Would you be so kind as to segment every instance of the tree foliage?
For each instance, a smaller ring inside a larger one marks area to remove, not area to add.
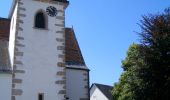
[[[140,26],[142,31],[138,33],[141,39],[140,44],[132,44],[129,48],[128,52],[127,53],[127,57],[122,62],[122,68],[124,69],[124,73],[122,74],[118,83],[116,83],[112,91],[113,96],[115,100],[170,100],[170,8],[166,8],[168,9],[165,9],[164,13],[160,14],[144,16],[142,18]]]

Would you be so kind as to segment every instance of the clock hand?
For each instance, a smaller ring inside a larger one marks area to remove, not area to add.
[[[50,10],[52,10],[50,6],[49,9]]]

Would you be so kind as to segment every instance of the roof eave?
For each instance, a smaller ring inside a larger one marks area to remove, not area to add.
[[[85,66],[75,65],[66,65],[67,70],[68,69],[72,69],[81,70],[90,71],[90,69],[88,69],[88,67],[84,65]]]

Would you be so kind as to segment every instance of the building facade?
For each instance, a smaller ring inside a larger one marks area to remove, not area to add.
[[[1,25],[0,30],[0,37],[1,41],[3,41],[0,45],[2,49],[1,59],[0,74],[0,83],[2,80],[2,84],[0,87],[0,97],[2,94],[4,100],[68,100],[89,100],[89,69],[87,68],[83,58],[77,41],[75,35],[73,28],[65,28],[65,11],[69,3],[67,0],[14,0],[12,6],[8,19],[1,18],[0,21]],[[4,22],[7,26],[2,26]]]

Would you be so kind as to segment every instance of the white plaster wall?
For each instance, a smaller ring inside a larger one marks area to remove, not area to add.
[[[37,11],[40,10],[46,10],[46,7],[50,6],[54,6],[59,10],[63,10],[63,6],[61,5],[54,5],[46,3],[39,2],[31,0],[21,0],[23,3],[22,7],[26,9],[25,11],[20,11],[21,14],[25,14],[27,16],[25,17],[21,17],[19,18],[25,22],[19,26],[23,28],[23,31],[18,31],[18,36],[23,37],[24,37],[24,40],[20,40],[19,43],[21,43],[25,45],[25,47],[21,47],[17,49],[24,52],[24,56],[18,57],[16,58],[20,61],[22,61],[23,65],[17,65],[20,70],[24,70],[26,72],[23,74],[16,74],[16,78],[18,79],[22,79],[23,80],[22,84],[16,84],[16,89],[22,89],[24,93],[20,96],[16,96],[16,100],[37,100],[38,98],[38,93],[44,93],[44,100],[63,100],[63,95],[58,94],[59,90],[63,90],[63,85],[58,85],[54,83],[58,80],[62,80],[62,76],[58,76],[55,74],[59,71],[63,71],[65,69],[57,66],[57,62],[61,62],[63,60],[60,58],[58,58],[58,54],[61,54],[62,51],[57,50],[57,46],[61,46],[61,43],[56,42],[56,38],[62,38],[64,34],[57,34],[56,31],[61,31],[63,27],[59,27],[55,26],[56,22],[58,24],[62,24],[62,20],[58,20],[54,17],[49,17],[48,15],[48,28],[47,30],[39,29],[35,29],[34,26],[34,17]],[[60,12],[58,16],[64,15]]]
[[[0,100],[11,100],[11,94],[12,80],[12,75],[10,74],[6,74],[0,73]]]
[[[88,86],[88,82],[83,80],[85,79],[89,79],[87,78],[89,77],[84,75],[86,73],[88,75],[87,72],[88,71],[83,70],[67,69],[66,70],[66,94],[68,98],[69,96],[69,100],[80,100],[80,98],[88,98],[88,89],[84,87],[87,86]]]
[[[16,25],[17,13],[18,5],[17,3],[11,19],[11,23],[10,27],[11,25],[10,30],[9,43],[9,53],[11,66],[13,66],[14,54],[14,49],[15,37],[16,29]]]
[[[97,88],[94,84],[90,91],[90,100],[110,100]]]

